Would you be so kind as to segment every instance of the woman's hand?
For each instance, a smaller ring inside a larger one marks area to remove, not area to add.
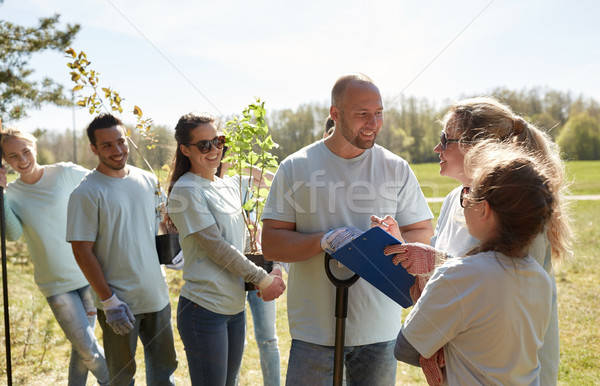
[[[379,227],[400,241],[403,242],[397,221],[391,216],[387,214],[383,219],[375,215],[371,215],[371,228],[375,227]]]
[[[408,243],[404,244],[389,245],[383,251],[386,256],[394,255],[392,261],[396,265],[400,264],[406,269],[409,274],[415,276],[415,282],[410,289],[410,295],[414,304],[419,299],[424,289],[426,284],[436,267],[442,264],[446,259],[446,254],[428,245],[420,243]]]
[[[436,249],[429,245],[418,243],[408,243],[404,244],[398,244],[387,246],[384,250],[385,256],[394,255],[393,262],[395,265],[400,264],[412,275],[417,276],[430,276],[436,267],[440,265],[446,260],[447,256],[445,252]]]
[[[273,272],[264,279],[259,283],[257,296],[261,297],[265,301],[269,301],[273,300],[277,298],[285,291],[286,287],[285,283],[281,277],[281,272],[279,269],[277,272]]]

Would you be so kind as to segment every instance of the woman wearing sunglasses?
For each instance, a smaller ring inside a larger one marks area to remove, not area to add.
[[[431,244],[437,250],[443,251],[453,256],[463,256],[479,242],[469,234],[465,222],[461,197],[467,195],[471,186],[471,179],[465,172],[464,161],[466,153],[477,143],[485,139],[490,139],[514,143],[521,146],[526,150],[533,151],[551,171],[550,182],[557,195],[558,204],[545,231],[537,236],[529,248],[529,252],[550,275],[553,283],[552,318],[544,339],[544,344],[538,353],[541,366],[540,380],[542,385],[552,385],[557,383],[559,359],[559,343],[556,289],[552,260],[558,261],[569,253],[571,230],[568,217],[565,212],[563,195],[564,173],[564,166],[560,158],[558,148],[544,132],[513,113],[510,107],[491,97],[480,97],[459,101],[450,108],[441,121],[444,128],[441,134],[440,142],[433,150],[440,155],[440,175],[453,178],[461,184],[445,197]],[[423,249],[416,245],[410,248],[412,259]],[[430,253],[428,265],[432,270],[435,265],[435,256]],[[422,289],[426,280],[426,276],[416,276]],[[407,267],[413,263],[409,260],[405,263]],[[393,220],[391,225],[386,216],[385,221],[393,227]],[[379,222],[374,221],[374,225],[381,226]],[[436,355],[430,359],[435,362]]]
[[[242,252],[245,244],[245,225],[240,205],[240,195],[245,189],[239,186],[239,179],[214,176],[221,161],[225,140],[214,117],[206,114],[189,113],[181,117],[175,129],[177,148],[170,178],[168,208],[170,218],[180,234],[180,241],[185,258],[183,270],[184,285],[181,290],[177,316],[178,329],[184,344],[192,385],[236,385],[241,363],[245,338],[245,282],[254,283],[258,288],[264,301],[274,300],[284,292],[285,285],[280,276],[270,274],[247,259]]]

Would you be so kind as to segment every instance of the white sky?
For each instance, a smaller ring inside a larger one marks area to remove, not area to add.
[[[357,0],[313,1],[255,0],[251,1],[137,0],[5,0],[0,6],[0,19],[34,27],[38,18],[60,13],[62,23],[78,23],[83,26],[72,46],[77,52],[85,51],[100,76],[101,85],[115,88],[126,100],[123,106],[130,111],[135,103],[157,123],[173,127],[181,115],[191,111],[206,111],[219,116],[238,113],[257,96],[266,101],[267,109],[295,108],[302,103],[315,102],[328,103],[330,90],[336,78],[344,73],[359,71],[373,77],[385,98],[392,100],[402,95],[424,97],[442,107],[467,94],[484,94],[499,85],[517,90],[539,86],[600,99],[600,2],[596,0],[422,0]],[[8,123],[27,130],[42,128],[62,131],[73,126],[73,114],[71,108],[50,108],[31,110],[29,119]],[[34,55],[31,63],[37,77],[49,76],[71,88],[67,59],[58,53]],[[76,129],[81,130],[92,119],[86,110],[76,112]],[[123,114],[124,122],[134,122],[132,114]]]

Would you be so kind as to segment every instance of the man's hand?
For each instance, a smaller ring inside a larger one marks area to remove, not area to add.
[[[400,241],[403,242],[397,221],[391,216],[387,214],[383,219],[375,215],[371,215],[371,227],[379,227]]]
[[[108,299],[101,301],[106,316],[106,320],[116,334],[122,335],[126,335],[132,330],[135,319],[129,307],[123,302],[114,294]]]
[[[321,248],[327,252],[327,253],[331,254],[341,247],[347,244],[365,232],[351,226],[331,230],[324,235],[321,240]]]

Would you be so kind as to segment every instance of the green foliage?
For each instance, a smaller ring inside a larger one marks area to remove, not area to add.
[[[48,50],[56,50],[61,51],[68,47],[80,29],[80,25],[67,25],[63,31],[58,29],[59,15],[48,18],[41,18],[37,27],[23,27],[0,19],[0,116],[7,114],[9,119],[16,120],[27,116],[27,110],[40,107],[44,103],[51,103],[57,105],[70,105],[70,101],[63,95],[63,87],[46,77],[40,83],[30,79],[34,71],[27,66],[32,54]]]
[[[273,149],[273,154],[282,159],[302,147],[322,138],[324,128],[323,124],[329,113],[328,107],[316,104],[304,104],[295,109],[286,109],[272,112],[268,118],[270,127],[276,142],[280,145],[277,149]]]
[[[87,55],[82,51],[77,54],[73,48],[68,48],[65,52],[67,58],[72,59],[67,65],[70,69],[71,80],[76,84],[71,91],[80,93],[84,90],[90,90],[89,95],[82,95],[80,99],[76,102],[77,105],[88,109],[90,114],[94,114],[103,112],[115,112],[122,113],[123,109],[122,104],[123,100],[119,93],[109,87],[100,87],[99,77],[100,73],[90,67],[91,62],[87,59]],[[154,149],[158,142],[155,133],[151,131],[152,119],[144,116],[141,108],[136,105],[133,108],[132,113],[135,117],[137,121],[135,128],[141,137],[148,141],[147,149]],[[127,137],[132,145],[141,157],[148,168],[154,173],[154,170],[147,159],[142,153],[138,145],[131,137],[131,131],[127,129]]]
[[[439,156],[432,151],[439,141],[439,133],[442,128],[438,121],[445,113],[452,102],[448,102],[440,108],[425,99],[419,99],[412,97],[403,97],[394,102],[385,102],[384,122],[383,128],[377,139],[377,143],[412,163],[427,163],[436,161]],[[519,91],[498,88],[487,94],[496,96],[509,105],[515,113],[524,117],[527,121],[535,124],[555,139],[563,130],[569,118],[583,112],[600,122],[600,104],[593,99],[581,97],[573,98],[569,93],[536,87]],[[324,120],[328,115],[328,107],[323,103],[302,104],[296,110],[288,109],[272,112],[268,118],[273,137],[281,146],[272,152],[281,159],[322,137]],[[567,159],[573,158],[568,150],[563,149]],[[483,95],[480,93],[476,95],[466,95],[459,99]]]
[[[557,143],[563,152],[567,154],[570,159],[579,160],[595,160],[600,159],[600,120],[591,116],[586,111],[570,117],[557,139]]]
[[[250,237],[251,252],[257,252],[258,246],[257,233],[255,227],[259,222],[263,211],[270,181],[265,176],[271,170],[278,168],[277,157],[270,152],[279,146],[272,139],[266,120],[266,111],[263,103],[257,98],[255,103],[249,105],[243,110],[242,117],[235,117],[227,122],[225,131],[228,141],[229,152],[222,162],[231,164],[228,172],[229,176],[238,175],[240,180],[240,189],[242,189],[242,177],[247,176],[251,182],[247,192],[240,192],[244,218]],[[249,215],[251,211],[256,218],[251,219]]]

